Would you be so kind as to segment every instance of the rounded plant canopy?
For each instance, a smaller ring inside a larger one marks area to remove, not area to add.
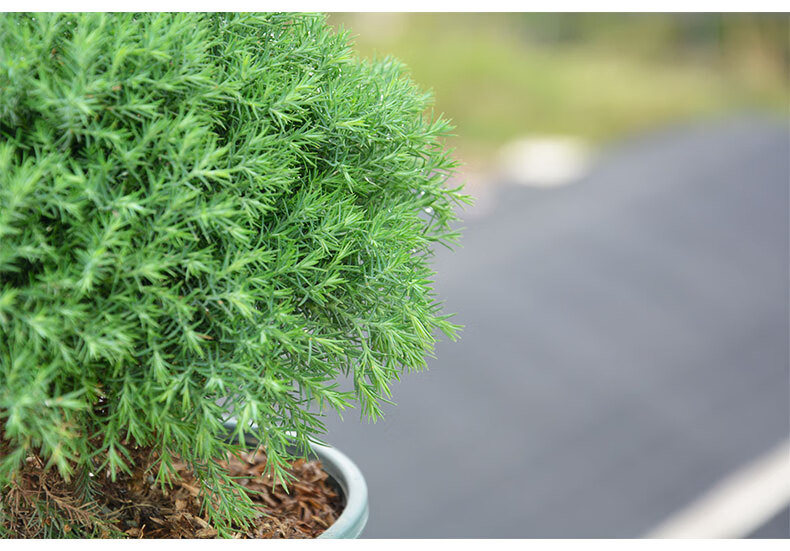
[[[139,450],[150,450],[151,474],[164,484],[175,460],[186,461],[215,498],[210,503],[218,523],[243,522],[247,512],[234,484],[214,461],[241,444],[242,431],[251,432],[266,447],[271,472],[282,477],[287,442],[306,443],[322,433],[321,407],[340,410],[358,401],[365,415],[377,417],[391,381],[404,370],[420,369],[433,346],[435,330],[454,332],[432,295],[428,259],[433,243],[453,241],[454,203],[464,197],[443,185],[454,165],[440,141],[450,125],[426,112],[431,97],[417,89],[395,60],[361,61],[353,55],[345,33],[336,34],[321,15],[136,14],[6,14],[0,17],[0,489],[13,484],[27,457],[36,456],[68,482],[86,472],[120,476],[134,469]],[[223,423],[230,416],[237,418],[239,430],[228,443]]]

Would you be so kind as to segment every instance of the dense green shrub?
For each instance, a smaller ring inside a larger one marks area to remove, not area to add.
[[[0,489],[9,496],[28,457],[39,458],[90,500],[94,472],[121,476],[132,469],[138,449],[151,449],[151,474],[165,485],[177,456],[188,462],[214,499],[205,502],[218,529],[226,535],[253,515],[246,497],[214,461],[241,444],[242,427],[258,438],[267,449],[271,473],[282,475],[289,437],[303,443],[319,437],[323,406],[341,410],[357,401],[366,415],[377,418],[391,382],[404,370],[420,369],[432,347],[436,328],[452,336],[455,329],[440,312],[431,290],[430,246],[453,241],[453,203],[464,197],[443,185],[454,165],[439,141],[449,123],[426,113],[431,98],[418,90],[395,60],[361,61],[352,54],[346,34],[335,34],[320,15],[100,14],[0,15]],[[62,535],[65,528],[56,504],[43,498],[29,524],[50,516],[41,534]],[[7,500],[0,499],[0,532],[14,536],[16,520]],[[226,443],[223,423],[229,411],[240,421],[233,443]],[[91,523],[71,529],[70,535],[96,535]]]

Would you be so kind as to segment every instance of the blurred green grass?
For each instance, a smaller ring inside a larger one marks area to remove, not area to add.
[[[789,56],[788,15],[644,14],[365,14],[330,14],[329,22],[350,30],[358,53],[364,57],[394,56],[407,64],[416,82],[435,91],[437,109],[454,120],[457,136],[449,141],[468,162],[487,157],[508,140],[528,134],[553,134],[576,135],[597,144],[674,122],[732,112],[760,110],[787,116],[790,93],[788,62]]]

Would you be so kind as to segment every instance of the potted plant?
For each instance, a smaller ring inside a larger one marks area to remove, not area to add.
[[[388,384],[404,371],[420,370],[439,330],[452,337],[456,329],[441,312],[431,290],[430,246],[455,240],[453,205],[465,197],[443,185],[455,165],[439,141],[451,126],[425,112],[430,98],[413,85],[396,60],[361,61],[352,54],[346,33],[334,33],[322,16],[285,14],[3,14],[0,25],[0,537],[246,537],[316,534],[329,524],[333,491],[357,488],[355,515],[329,534],[354,537],[362,527],[367,508],[363,479],[343,457],[320,446],[323,412],[359,404],[365,417],[376,418],[390,395]],[[269,514],[284,502],[296,503],[298,520],[288,533]],[[334,482],[305,459],[317,452]],[[317,524],[313,533],[303,528],[308,516]]]

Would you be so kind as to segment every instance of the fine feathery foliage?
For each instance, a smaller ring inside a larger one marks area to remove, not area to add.
[[[217,466],[217,460],[243,446],[243,431],[258,439],[267,452],[270,473],[283,478],[289,442],[303,445],[320,437],[325,406],[339,411],[358,402],[365,416],[376,419],[390,394],[387,386],[403,372],[422,368],[437,329],[453,337],[456,327],[442,314],[431,289],[430,248],[456,239],[454,205],[466,197],[444,185],[455,165],[440,140],[451,129],[447,121],[429,114],[430,95],[419,91],[396,60],[363,61],[353,56],[346,33],[336,33],[318,15],[132,14],[2,14],[0,22],[0,535],[16,535],[20,502],[30,502],[25,527],[49,536],[106,534],[89,512],[97,477],[115,479],[140,467],[140,450],[150,450],[149,476],[167,486],[176,460],[185,461],[201,481],[210,518],[222,536],[250,522],[254,512],[242,488]],[[85,501],[70,505],[44,493],[15,493],[30,462],[39,462]],[[229,442],[223,423],[232,414],[239,427]],[[76,523],[74,507],[89,518]]]

